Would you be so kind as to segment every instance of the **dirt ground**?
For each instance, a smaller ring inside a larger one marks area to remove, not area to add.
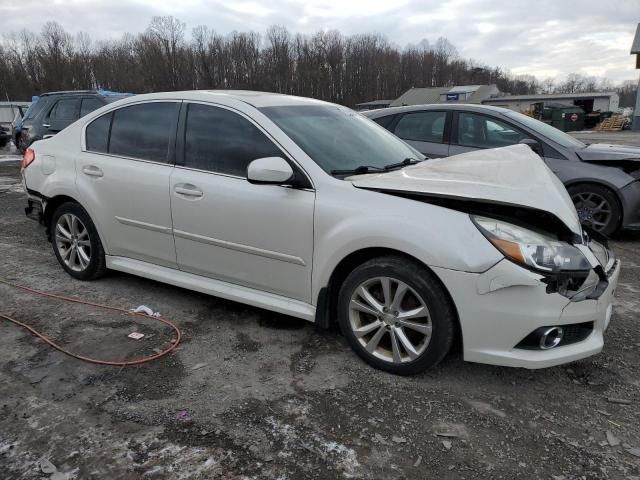
[[[625,233],[612,244],[623,265],[614,316],[601,354],[566,366],[534,371],[465,363],[452,353],[440,366],[417,377],[401,378],[376,371],[361,363],[336,331],[325,331],[302,321],[116,272],[98,281],[85,283],[73,280],[59,267],[41,226],[24,216],[25,197],[19,182],[19,163],[0,155],[0,277],[36,288],[126,308],[147,305],[178,324],[185,337],[176,352],[153,363],[127,368],[99,366],[78,361],[55,351],[20,328],[0,320],[0,479],[300,479],[369,478],[400,479],[640,479],[640,371],[638,317],[640,306],[640,235]],[[107,359],[133,358],[167,346],[171,332],[147,320],[39,297],[0,285],[0,311],[32,324],[71,351]],[[147,335],[138,341],[126,337],[135,329]]]

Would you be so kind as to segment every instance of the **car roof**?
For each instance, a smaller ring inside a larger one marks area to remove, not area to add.
[[[244,90],[191,90],[189,91],[163,92],[137,95],[127,100],[121,101],[120,105],[131,102],[136,102],[148,100],[180,100],[205,101],[211,101],[227,99],[232,99],[243,102],[257,108],[276,106],[317,105],[333,105],[333,104],[319,100],[276,93]]]
[[[487,105],[469,104],[441,104],[413,105],[387,108],[362,112],[362,114],[370,118],[378,118],[386,116],[415,111],[433,110],[442,111],[467,111],[503,113],[512,112],[509,109]]]

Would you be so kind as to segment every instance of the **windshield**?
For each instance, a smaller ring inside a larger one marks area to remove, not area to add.
[[[554,127],[545,123],[523,114],[511,111],[504,114],[509,117],[510,117],[544,137],[566,148],[583,148],[587,146],[584,143]]]
[[[296,144],[324,170],[329,173],[334,170],[351,170],[363,165],[381,169],[390,164],[403,161],[408,158],[420,160],[424,158],[421,154],[375,123],[352,110],[340,106],[324,105],[297,105],[293,106],[263,107],[259,109],[285,132]]]

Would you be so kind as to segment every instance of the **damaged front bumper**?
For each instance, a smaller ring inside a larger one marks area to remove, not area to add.
[[[437,268],[432,269],[447,286],[458,311],[463,337],[464,359],[468,361],[531,369],[548,367],[567,363],[599,353],[603,347],[603,335],[612,315],[614,294],[618,281],[620,262],[615,260],[596,287],[589,295],[576,300],[549,289],[549,280],[542,275],[523,268],[505,258],[485,273],[473,273]],[[527,342],[537,331],[542,332],[552,327],[560,327],[573,336],[549,349],[538,348],[535,342]]]

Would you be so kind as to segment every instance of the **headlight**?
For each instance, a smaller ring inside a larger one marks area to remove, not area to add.
[[[544,234],[503,221],[480,216],[470,216],[475,224],[492,244],[508,258],[527,267],[546,272],[573,271],[579,270],[584,271],[592,268],[581,251],[570,244],[559,240],[548,234]]]

